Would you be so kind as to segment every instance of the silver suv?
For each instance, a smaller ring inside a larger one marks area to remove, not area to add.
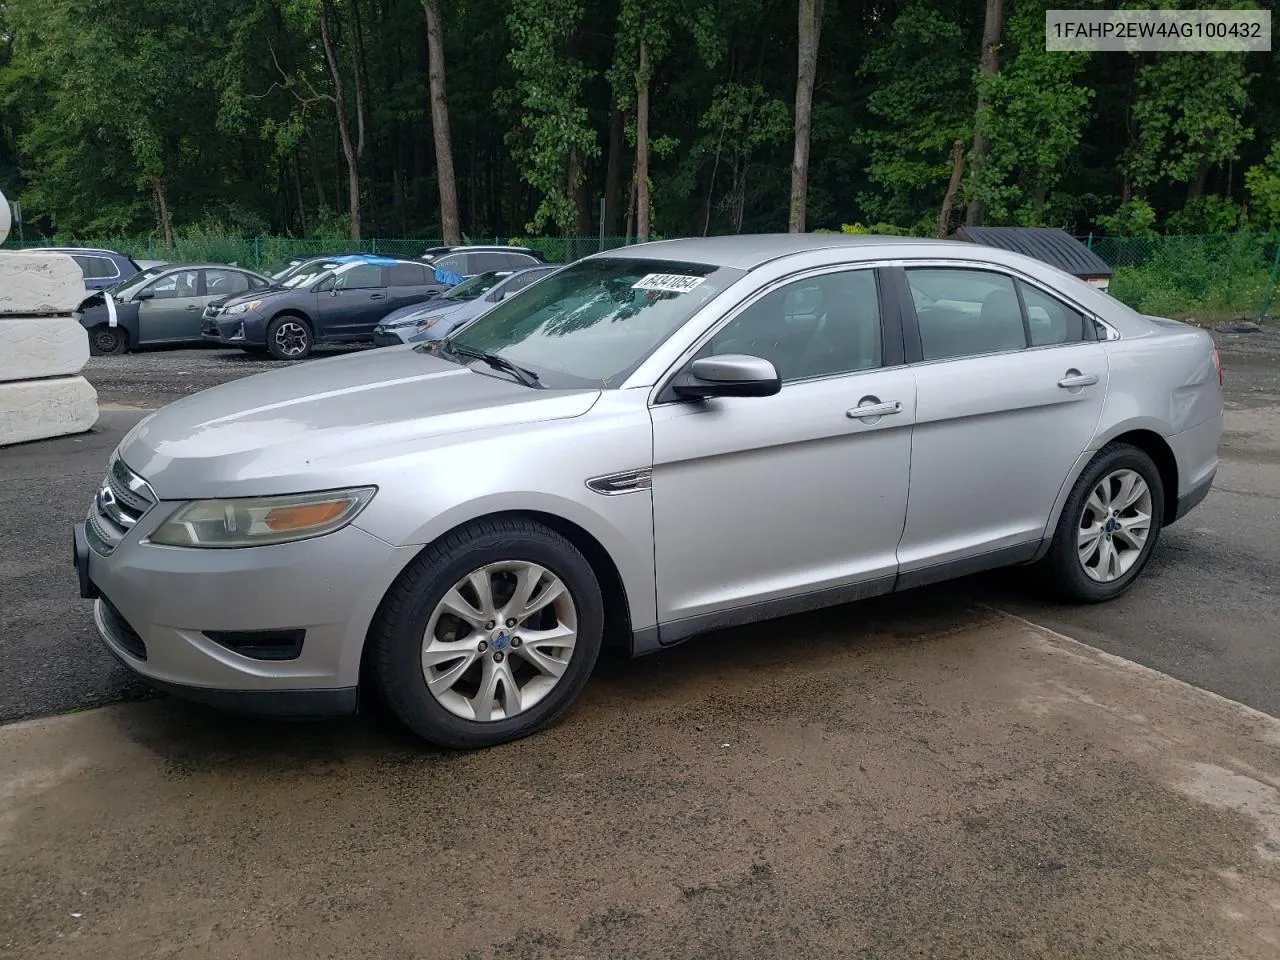
[[[581,691],[604,644],[641,655],[715,628],[868,597],[1004,565],[1032,563],[1046,585],[1073,601],[1107,601],[1131,587],[1150,557],[1160,531],[1204,498],[1215,476],[1222,425],[1221,367],[1207,332],[1137,313],[1067,274],[1015,253],[963,243],[871,237],[782,235],[656,242],[589,257],[559,271],[440,342],[313,361],[209,389],[147,416],[121,442],[74,544],[80,583],[108,649],[154,684],[209,703],[286,715],[353,711],[361,678],[370,678],[402,720],[424,738],[450,747],[485,747],[533,732],[561,714]]]

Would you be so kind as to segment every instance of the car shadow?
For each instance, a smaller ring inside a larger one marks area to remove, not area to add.
[[[599,724],[615,729],[630,712],[651,701],[674,697],[687,703],[733,690],[734,682],[746,683],[766,671],[806,661],[814,669],[884,648],[945,641],[948,635],[1000,617],[985,604],[1005,594],[1020,594],[1005,570],[868,600],[704,634],[636,660],[608,651],[601,656],[585,691],[559,725],[534,736],[580,737]],[[425,744],[403,727],[367,683],[362,690],[359,714],[350,717],[290,720],[237,715],[157,694],[126,711],[111,711],[110,720],[124,735],[156,756],[175,777],[217,772],[274,775],[287,771],[312,772],[358,759],[364,764],[413,766],[447,763],[469,755]]]

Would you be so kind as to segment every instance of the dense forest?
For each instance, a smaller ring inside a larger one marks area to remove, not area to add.
[[[678,235],[827,228],[851,224],[929,234],[967,223],[1060,225],[1077,234],[1207,233],[1280,229],[1280,53],[1046,53],[1043,2],[1022,0],[267,0],[0,0],[0,183],[25,209],[28,230],[67,238],[158,235],[204,226],[244,234],[434,237]]]

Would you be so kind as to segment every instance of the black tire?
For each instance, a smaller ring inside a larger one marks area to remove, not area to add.
[[[589,563],[567,539],[540,524],[518,518],[481,521],[451,533],[427,548],[400,576],[384,599],[370,629],[367,664],[386,703],[403,724],[425,740],[450,749],[482,749],[521,738],[551,725],[566,711],[584,687],[598,658],[603,639],[604,615],[602,591]],[[446,592],[475,569],[504,561],[529,561],[546,567],[566,585],[577,613],[577,638],[568,666],[554,687],[536,704],[511,718],[488,721],[467,720],[449,711],[428,689],[421,658],[424,635],[433,611]]]
[[[278,360],[292,361],[305,359],[310,355],[314,346],[314,336],[309,323],[302,317],[291,314],[285,314],[271,319],[266,329],[266,348],[272,357]]]
[[[1156,464],[1145,452],[1128,444],[1112,443],[1100,450],[1077,480],[1062,510],[1049,551],[1033,568],[1041,585],[1059,598],[1073,603],[1097,603],[1112,600],[1126,592],[1142,573],[1158,541],[1163,524],[1165,493],[1161,476]],[[1088,498],[1103,478],[1122,470],[1133,470],[1145,482],[1150,492],[1152,509],[1147,539],[1130,568],[1114,580],[1104,583],[1087,575],[1079,555],[1079,533]]]
[[[126,353],[128,349],[128,334],[121,326],[111,327],[105,324],[101,324],[88,330],[88,339],[91,356],[120,355]]]

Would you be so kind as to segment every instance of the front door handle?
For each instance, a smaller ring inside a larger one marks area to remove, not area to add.
[[[188,306],[185,308],[189,311],[194,311],[200,308],[196,305],[193,304]]]
[[[1075,370],[1069,370],[1066,376],[1058,381],[1058,387],[1066,389],[1076,389],[1097,384],[1099,381],[1099,376],[1090,374],[1083,374]]]
[[[903,410],[901,401],[880,402],[874,397],[866,397],[861,401],[859,406],[846,410],[846,416],[851,419],[866,420],[899,413]]]
[[[375,293],[370,295],[370,300],[377,300],[384,299],[386,295],[379,293]]]

